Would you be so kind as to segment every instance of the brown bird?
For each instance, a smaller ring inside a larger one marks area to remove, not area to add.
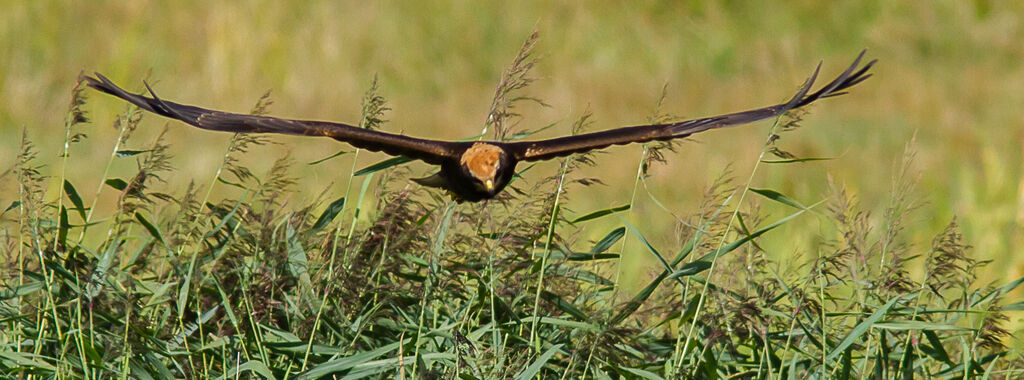
[[[143,109],[208,130],[249,133],[274,133],[311,136],[327,136],[360,148],[423,161],[440,167],[440,171],[431,176],[413,180],[422,185],[447,189],[457,201],[475,202],[491,198],[504,189],[514,175],[516,165],[522,161],[541,161],[616,145],[682,138],[706,130],[744,124],[775,117],[823,98],[845,94],[845,90],[872,76],[866,72],[878,61],[872,61],[860,68],[860,62],[866,52],[862,51],[855,61],[838,77],[814,93],[808,93],[820,69],[821,63],[795,96],[786,102],[752,110],[673,123],[635,126],[538,141],[501,142],[494,141],[456,142],[417,138],[365,129],[351,125],[333,122],[296,120],[224,112],[175,103],[158,98],[148,84],[144,82],[152,98],[127,92],[100,74],[85,79],[90,87],[123,99]]]

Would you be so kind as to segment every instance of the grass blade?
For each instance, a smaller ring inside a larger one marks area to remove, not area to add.
[[[136,220],[140,222],[147,231],[156,239],[161,243],[165,243],[163,237],[158,228],[145,218],[140,212],[136,212],[135,215]]]
[[[129,157],[134,156],[145,153],[151,152],[153,150],[118,150],[115,154],[117,158]]]
[[[595,219],[611,214],[623,211],[629,210],[631,206],[628,204],[620,206],[606,209],[592,212],[580,217],[573,220],[569,223],[574,224]]]
[[[627,303],[619,307],[620,311],[611,319],[609,323],[611,326],[615,326],[624,321],[636,311],[651,295],[664,279],[668,276],[669,272],[668,271],[664,271],[653,280]]]
[[[276,379],[276,378],[267,366],[263,362],[251,360],[230,369],[219,378],[222,379],[237,378],[238,375],[247,372],[252,372],[259,375],[265,379]]]
[[[610,232],[597,243],[594,246],[590,251],[591,255],[596,255],[604,252],[608,249],[618,241],[625,235],[625,227],[620,227]]]
[[[334,158],[351,152],[343,150],[342,150],[339,151],[327,157],[307,163],[307,165],[316,165]]]
[[[297,380],[310,379],[318,379],[330,374],[348,370],[360,364],[366,363],[375,358],[395,350],[399,347],[400,342],[394,342],[387,345],[368,351],[327,361],[310,369],[310,370],[296,377]]]
[[[638,378],[653,380],[663,380],[664,378],[652,372],[645,370],[635,368],[625,367],[619,367],[619,370],[630,373]]]
[[[392,167],[404,164],[412,161],[411,159],[404,157],[393,157],[371,165],[357,171],[352,176],[361,176],[369,174],[386,169]]]
[[[18,208],[21,204],[21,202],[19,201],[12,201],[10,205],[3,211],[3,215],[4,214],[13,209]]]
[[[106,179],[105,184],[119,191],[123,191],[127,188],[128,184],[123,180],[119,178]]]
[[[529,366],[521,372],[515,376],[515,380],[527,380],[531,379],[539,373],[541,369],[550,359],[557,352],[563,347],[563,344],[559,344],[551,347],[542,354]]]
[[[340,197],[331,203],[322,213],[311,228],[309,232],[316,232],[321,230],[334,220],[334,219],[342,210],[345,204],[345,197]]]
[[[754,192],[767,198],[777,202],[783,204],[796,208],[801,209],[806,209],[806,207],[794,200],[774,190],[770,189],[765,189],[751,188],[750,191]]]
[[[68,232],[71,227],[68,219],[68,215],[66,207],[61,206],[59,213],[59,222],[58,229],[57,242],[59,247],[67,247],[67,236]]]
[[[302,289],[306,292],[312,291],[312,282],[308,270],[308,263],[306,253],[301,244],[293,227],[289,225],[286,231],[286,238],[288,242],[287,255],[288,259],[287,264],[289,272],[298,279]]]
[[[709,262],[714,259],[730,252],[738,248],[744,244],[764,234],[765,233],[782,225],[802,214],[808,209],[806,208],[799,211],[779,220],[772,224],[741,238],[729,243],[722,247],[701,257],[701,258],[696,261],[705,261]]]
[[[836,158],[824,157],[809,157],[807,158],[780,159],[778,160],[761,160],[762,163],[771,164],[779,164],[796,163],[803,162],[824,161],[833,160]]]
[[[944,330],[955,331],[970,331],[971,329],[948,324],[928,322],[924,321],[906,320],[897,320],[895,321],[889,321],[877,322],[872,327],[876,328],[900,331],[921,330],[925,330],[940,331]]]
[[[65,180],[63,185],[64,191],[67,195],[69,199],[75,207],[75,209],[79,214],[83,222],[87,220],[86,211],[84,204],[82,200],[74,186],[67,180]]]
[[[906,297],[900,296],[892,299],[883,306],[879,308],[868,317],[853,328],[840,342],[837,346],[833,347],[826,357],[826,361],[831,361],[844,352],[847,348],[858,340],[861,336],[869,331],[877,322],[881,320],[896,303]]]

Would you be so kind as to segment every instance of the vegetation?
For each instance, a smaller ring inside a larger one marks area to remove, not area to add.
[[[329,188],[308,200],[295,194],[303,179],[292,176],[296,161],[286,154],[261,175],[246,165],[246,155],[273,141],[263,136],[237,135],[231,139],[213,178],[192,178],[183,193],[163,193],[175,150],[162,135],[141,143],[134,132],[149,116],[129,107],[117,119],[118,136],[95,193],[84,193],[71,166],[75,145],[84,141],[86,93],[79,82],[72,91],[61,155],[56,166],[42,167],[32,141],[23,133],[16,162],[2,175],[16,185],[16,199],[5,205],[2,253],[8,264],[0,291],[0,368],[6,376],[22,378],[226,378],[230,377],[301,378],[797,378],[1016,378],[1024,371],[1018,351],[1005,347],[1007,312],[1024,308],[1009,295],[1024,279],[994,286],[978,275],[985,261],[974,258],[955,218],[926,245],[906,238],[909,216],[921,206],[915,199],[914,145],[908,143],[883,214],[873,217],[841,183],[833,183],[826,199],[809,205],[776,189],[754,187],[753,178],[765,166],[812,161],[784,151],[778,137],[800,126],[802,115],[790,115],[773,126],[750,173],[723,172],[702,194],[699,208],[671,218],[677,244],[660,244],[629,218],[642,193],[663,208],[646,184],[673,144],[646,145],[636,166],[632,197],[614,207],[575,210],[574,194],[603,180],[580,174],[597,160],[588,154],[569,157],[538,181],[520,177],[496,201],[457,205],[436,191],[408,185],[411,170],[398,158],[359,168],[356,158],[343,182],[343,198]],[[484,131],[504,140],[531,136],[518,122],[535,62],[531,35],[499,82]],[[782,225],[798,225],[809,212],[825,215],[835,227],[819,233],[813,256],[805,260],[772,260],[759,242]],[[362,128],[380,128],[386,124],[388,106],[375,79],[363,99]],[[622,276],[626,250],[642,252],[659,264],[648,276]],[[599,239],[585,239],[584,230],[600,221],[613,224]],[[135,164],[134,173],[120,177],[106,172],[124,160]],[[591,128],[589,110],[572,123],[572,134]],[[343,151],[308,164],[324,165],[356,151]],[[264,114],[271,104],[268,92],[251,111]],[[671,120],[658,102],[650,121]],[[780,217],[762,210],[762,202],[787,211]],[[104,193],[117,193],[116,202],[99,202]]]
[[[274,89],[274,115],[359,123],[361,96],[376,73],[392,108],[386,130],[416,136],[457,139],[480,134],[500,74],[524,39],[534,28],[543,31],[536,80],[525,94],[542,99],[551,107],[519,106],[524,126],[534,129],[557,123],[536,137],[561,137],[583,109],[593,110],[594,131],[644,123],[666,83],[669,89],[663,112],[689,118],[754,107],[786,98],[820,60],[825,72],[838,72],[862,49],[881,61],[876,75],[853,94],[816,105],[799,135],[784,141],[787,150],[805,157],[840,158],[797,165],[762,166],[753,182],[810,203],[829,192],[828,176],[847,186],[873,214],[881,215],[905,143],[917,136],[915,169],[923,174],[915,197],[929,206],[916,209],[905,232],[908,240],[925,243],[955,216],[979,257],[994,261],[979,274],[992,281],[1009,281],[1024,275],[1024,186],[1024,156],[1018,108],[1024,101],[1023,80],[1024,2],[978,0],[935,2],[858,1],[840,3],[800,1],[782,6],[770,0],[742,1],[539,2],[401,2],[257,1],[212,4],[196,0],[138,2],[37,0],[4,2],[0,23],[0,171],[7,169],[17,156],[23,129],[37,145],[40,164],[56,167],[64,138],[63,121],[69,87],[81,71],[98,71],[137,92],[146,77],[160,95],[187,103],[245,113],[267,89]],[[645,184],[664,206],[681,216],[701,206],[699,194],[729,166],[737,173],[749,173],[758,156],[768,123],[723,130],[683,143],[666,164],[655,167]],[[194,176],[200,181],[213,177],[230,137],[171,124],[163,140],[176,148],[169,162],[179,170],[165,174],[164,193],[182,194]],[[74,147],[70,169],[80,190],[98,188],[119,129],[110,128],[124,103],[109,97],[95,96],[86,107],[95,122],[83,127],[92,138]],[[774,260],[806,260],[820,243],[808,230],[826,232],[833,227],[816,213],[762,237],[761,244]],[[294,195],[309,200],[326,189],[340,197],[351,154],[325,165],[296,165],[291,172],[302,180]],[[596,156],[599,166],[579,168],[579,174],[611,184],[632,183],[641,146],[622,146]],[[630,218],[660,247],[676,244],[674,219],[640,191]],[[325,139],[281,138],[256,150],[261,157],[291,154],[297,162],[311,162],[339,151],[339,144]],[[618,206],[635,193],[630,185],[582,188],[572,200],[578,211]],[[623,276],[644,276],[660,265],[655,258],[628,250]],[[137,141],[152,141],[162,130],[163,120],[150,118],[134,134]],[[604,219],[591,222],[580,238],[599,240],[618,220]],[[108,175],[126,177],[135,171],[134,160],[119,160],[110,166]],[[16,199],[13,183],[0,183],[0,202]],[[266,172],[273,159],[246,160],[253,172]],[[558,171],[555,163],[541,164],[526,179]],[[360,168],[383,158],[378,154],[360,154]],[[98,205],[110,210],[117,196],[101,194]],[[766,203],[763,211],[783,216],[786,206]],[[426,164],[409,167],[420,177],[430,173]],[[625,281],[627,293],[641,290],[640,281]],[[212,199],[236,196],[214,186]]]

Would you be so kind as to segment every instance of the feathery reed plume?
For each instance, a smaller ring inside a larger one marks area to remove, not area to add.
[[[641,160],[641,173],[642,178],[648,177],[649,171],[653,164],[664,164],[668,162],[665,156],[665,150],[674,153],[682,140],[669,140],[667,141],[656,141],[645,144],[644,150],[644,154]],[[668,95],[668,83],[663,85],[661,93],[651,114],[647,118],[648,124],[668,124],[681,119],[677,116],[663,112],[663,108]]]
[[[512,63],[503,74],[497,86],[487,118],[482,135],[486,135],[487,130],[493,127],[495,140],[504,141],[517,132],[515,130],[518,125],[520,114],[514,111],[515,105],[522,101],[531,101],[543,106],[547,106],[544,102],[536,98],[516,95],[517,91],[521,90],[533,83],[534,79],[528,75],[539,59],[532,56],[540,32],[535,31],[526,39]]]

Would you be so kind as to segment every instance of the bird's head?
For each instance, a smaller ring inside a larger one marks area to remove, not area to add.
[[[484,143],[474,143],[462,156],[460,162],[462,169],[472,181],[475,188],[480,191],[493,195],[502,189],[504,185],[504,180],[500,173],[507,165],[508,157],[504,150],[500,147],[495,145]]]

